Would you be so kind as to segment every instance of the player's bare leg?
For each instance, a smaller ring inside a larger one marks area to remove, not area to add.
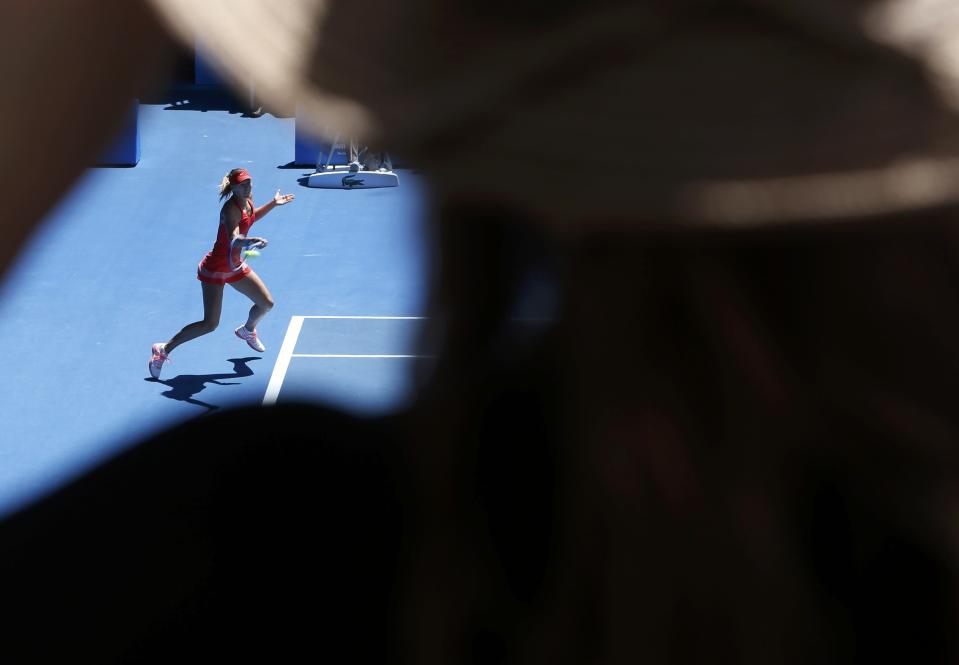
[[[182,329],[166,343],[154,343],[151,349],[151,358],[147,368],[154,379],[159,379],[163,366],[169,359],[169,353],[180,344],[213,331],[218,325],[222,307],[223,289],[222,285],[212,284],[201,282],[203,298],[204,318],[200,321],[189,324]]]
[[[251,271],[245,278],[231,284],[234,288],[248,297],[254,303],[250,310],[246,324],[237,328],[235,334],[247,342],[250,347],[259,352],[265,352],[265,347],[259,339],[256,330],[256,325],[272,308],[274,304],[271,294],[262,281],[255,272]]]
[[[251,271],[242,279],[231,284],[235,289],[253,301],[245,327],[250,331],[254,330],[257,324],[275,305],[271,294],[263,282],[255,272]]]
[[[214,331],[218,326],[222,308],[223,294],[223,286],[218,284],[212,284],[201,281],[204,311],[203,319],[189,324],[182,329],[176,334],[164,345],[166,353],[168,354],[176,347],[185,342]]]

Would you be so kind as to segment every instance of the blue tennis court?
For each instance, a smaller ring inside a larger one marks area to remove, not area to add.
[[[419,361],[411,356],[419,318],[423,314],[428,258],[422,235],[424,183],[413,170],[398,168],[400,187],[349,191],[308,188],[302,182],[312,169],[292,165],[296,119],[268,115],[252,118],[225,105],[198,104],[187,98],[139,106],[141,159],[134,168],[93,168],[47,218],[0,287],[0,310],[6,335],[1,349],[7,378],[0,388],[5,433],[0,444],[0,513],[4,513],[150,433],[218,409],[264,401],[292,321],[302,324],[295,348],[285,359],[282,379],[270,399],[317,399],[354,412],[373,413],[400,407],[408,397],[411,365]],[[258,327],[267,352],[258,354],[234,336],[233,329],[245,320],[250,301],[227,286],[220,328],[175,350],[159,381],[148,379],[149,347],[202,316],[200,283],[195,279],[196,264],[214,242],[218,213],[217,186],[226,171],[239,165],[251,171],[256,204],[267,201],[277,189],[297,195],[294,202],[275,210],[254,228],[271,243],[251,264],[273,294],[276,306]]]

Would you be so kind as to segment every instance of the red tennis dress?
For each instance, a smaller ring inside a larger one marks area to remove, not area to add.
[[[252,270],[242,258],[243,243],[230,235],[225,224],[221,220],[213,249],[202,259],[198,266],[197,277],[200,281],[215,284],[226,284],[240,280]],[[250,212],[245,211],[246,206],[242,205],[234,198],[230,199],[240,208],[242,216],[239,225],[239,233],[245,237],[255,221],[255,210],[252,200],[248,198]]]

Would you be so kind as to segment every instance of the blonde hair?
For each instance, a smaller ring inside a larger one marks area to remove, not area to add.
[[[219,187],[219,199],[222,200],[231,194],[232,194],[232,185],[230,181],[230,178],[240,172],[243,169],[235,168],[226,174],[221,181]]]

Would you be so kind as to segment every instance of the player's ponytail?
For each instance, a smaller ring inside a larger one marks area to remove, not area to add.
[[[230,176],[233,172],[232,171],[224,176],[219,186],[219,199],[222,200],[228,196],[232,193],[232,186],[230,182]]]

